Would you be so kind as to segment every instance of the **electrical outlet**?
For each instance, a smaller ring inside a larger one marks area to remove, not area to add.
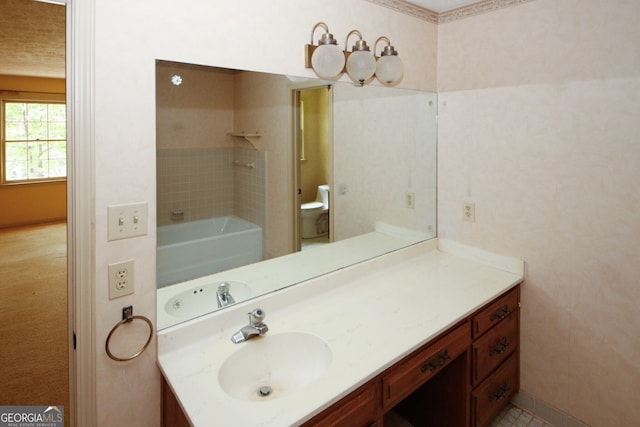
[[[415,209],[415,193],[413,192],[407,192],[406,194],[405,203],[405,207],[411,209]]]
[[[464,202],[463,205],[463,219],[467,221],[474,222],[475,222],[475,203],[473,202]]]
[[[134,260],[130,260],[122,262],[108,265],[109,283],[109,299],[113,299],[127,295],[132,294],[134,291],[135,276],[134,265]]]

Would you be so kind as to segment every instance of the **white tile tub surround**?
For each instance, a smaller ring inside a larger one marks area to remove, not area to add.
[[[234,215],[234,170],[233,166],[234,150],[230,148],[183,148],[179,149],[157,149],[157,225],[165,225],[175,223],[170,216],[172,211],[184,211],[184,221],[193,221],[203,219]]]
[[[279,293],[267,295],[229,309],[160,331],[158,335],[159,365],[190,420],[196,426],[210,425],[212,413],[220,425],[294,425],[312,417],[497,296],[523,280],[524,262],[512,258],[507,271],[473,259],[472,250],[450,242],[440,242],[448,251],[439,250],[437,238],[308,281]],[[247,311],[257,307],[264,308],[270,330],[266,336],[293,331],[301,331],[318,336],[327,342],[332,352],[332,363],[322,378],[299,392],[256,404],[232,398],[225,394],[218,384],[218,367],[235,352],[252,342],[235,345],[229,340],[232,334],[247,323]]]

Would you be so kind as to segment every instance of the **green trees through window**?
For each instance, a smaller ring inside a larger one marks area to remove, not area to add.
[[[66,104],[60,103],[26,102],[4,101],[4,120],[3,144],[4,152],[4,182],[37,181],[57,179],[66,177]]]

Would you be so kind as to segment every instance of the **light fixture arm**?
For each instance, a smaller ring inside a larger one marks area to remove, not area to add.
[[[333,36],[329,31],[328,26],[323,22],[318,22],[313,28],[311,34],[311,40],[310,44],[313,45],[313,39],[315,31],[319,27],[325,30],[321,37],[318,41],[318,45],[329,44],[337,44],[337,42]]]
[[[398,54],[397,50],[391,44],[389,39],[385,36],[380,36],[376,41],[374,45],[374,55],[376,51],[377,53],[377,47],[378,43],[382,40],[386,42],[387,44],[382,51],[381,50],[380,56],[397,56]]]
[[[370,49],[363,37],[359,30],[353,30],[348,33],[348,34],[346,38],[345,45],[345,49],[347,49],[349,38],[352,34],[356,34],[359,38],[353,46],[352,48],[352,52],[361,51],[370,51]]]

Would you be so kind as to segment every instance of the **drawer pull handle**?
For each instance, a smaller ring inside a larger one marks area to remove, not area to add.
[[[497,401],[501,400],[504,396],[509,390],[509,388],[506,382],[503,382],[489,398],[489,402]]]
[[[505,305],[491,315],[490,320],[493,321],[497,320],[501,320],[508,316],[510,314],[509,305]]]
[[[421,372],[424,373],[428,371],[432,372],[443,366],[446,362],[451,359],[447,349],[445,349],[432,358],[424,364],[423,364],[421,368]]]
[[[501,354],[505,352],[509,345],[509,344],[506,338],[502,338],[497,342],[495,346],[491,347],[489,354],[491,356],[498,354]]]

